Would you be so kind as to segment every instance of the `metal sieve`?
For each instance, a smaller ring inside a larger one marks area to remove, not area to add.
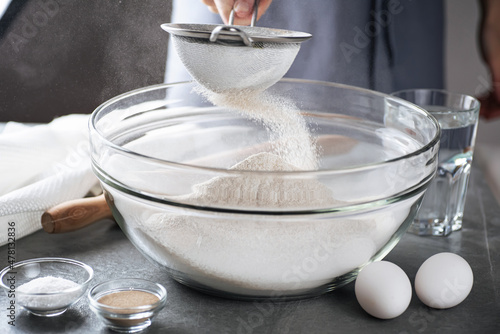
[[[161,24],[162,29],[171,34],[174,47],[186,69],[197,82],[209,90],[220,93],[236,90],[264,90],[282,78],[291,66],[300,48],[300,43],[312,37],[309,33],[251,26],[235,26],[231,24],[234,17],[232,12],[230,19],[230,25],[188,24]],[[255,7],[252,21],[254,25],[257,14]]]

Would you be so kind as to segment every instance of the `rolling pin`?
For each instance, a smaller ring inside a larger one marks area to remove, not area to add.
[[[62,203],[46,211],[42,216],[41,222],[44,230],[48,233],[63,233],[77,230],[103,219],[113,217],[110,209],[103,194],[99,196],[74,200]],[[349,151],[357,144],[356,140],[339,135],[323,135],[318,138],[318,144],[322,147],[323,153],[328,155],[337,154],[343,154]],[[235,156],[236,153],[243,153],[241,152],[225,152],[218,154],[192,161],[189,163],[202,164],[214,159],[222,159]],[[260,145],[242,150],[244,154],[242,158],[271,147],[269,143],[265,143]]]
[[[108,218],[112,218],[112,214],[110,209],[103,194],[95,197],[85,198],[65,202],[51,208],[43,213],[41,220],[42,228],[48,233],[64,233],[80,229],[102,219]]]

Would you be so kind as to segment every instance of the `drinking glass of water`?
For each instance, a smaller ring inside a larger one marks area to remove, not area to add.
[[[439,163],[435,178],[427,190],[420,208],[413,223],[409,228],[410,232],[420,235],[446,236],[453,232],[461,229],[467,189],[473,156],[480,105],[479,101],[472,96],[431,89],[414,89],[395,92],[391,94],[415,104],[425,109],[435,117],[439,123],[441,128],[440,147],[438,155]]]

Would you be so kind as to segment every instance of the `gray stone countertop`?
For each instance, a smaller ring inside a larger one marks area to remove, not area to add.
[[[400,317],[390,320],[380,320],[370,316],[362,310],[354,296],[354,283],[319,297],[289,302],[250,302],[230,300],[203,294],[176,282],[160,269],[147,261],[133,246],[113,221],[102,221],[81,230],[66,234],[50,235],[41,231],[16,241],[16,260],[53,256],[73,258],[91,265],[95,271],[94,284],[113,278],[141,277],[164,284],[168,292],[167,304],[149,328],[144,333],[394,333],[402,334],[417,333],[500,333],[500,209],[483,177],[481,169],[473,168],[465,212],[464,228],[448,237],[422,237],[406,234],[385,259],[400,266],[408,275],[413,285],[416,272],[423,261],[435,253],[450,251],[463,256],[470,264],[474,273],[474,286],[468,298],[458,306],[447,310],[430,309],[420,302],[414,293],[409,307]],[[89,308],[87,299],[83,298],[60,317],[40,318],[29,314],[23,310],[17,310],[15,327],[8,325],[7,310],[8,300],[6,294],[0,292],[0,333],[110,333]],[[7,264],[7,246],[0,247],[0,263],[4,268]]]

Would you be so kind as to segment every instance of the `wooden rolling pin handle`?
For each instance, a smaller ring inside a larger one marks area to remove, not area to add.
[[[104,195],[100,195],[92,198],[86,198],[65,202],[46,211],[42,216],[41,221],[43,229],[49,233],[63,233],[77,230],[93,223],[99,220],[112,217],[111,211],[105,199]]]

